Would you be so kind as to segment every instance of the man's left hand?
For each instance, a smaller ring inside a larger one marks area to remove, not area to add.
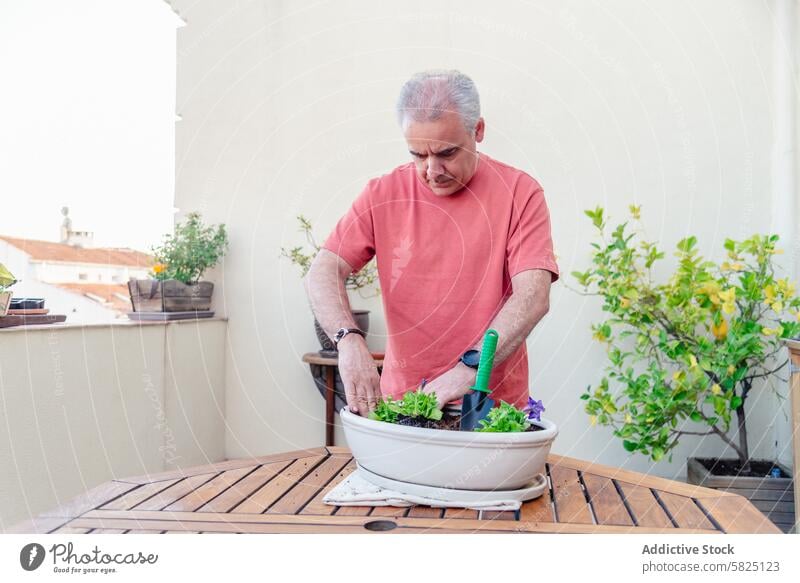
[[[460,363],[454,367],[427,383],[423,389],[424,393],[435,393],[437,398],[437,404],[439,409],[443,409],[444,405],[451,401],[459,399],[470,391],[475,382],[477,371]]]

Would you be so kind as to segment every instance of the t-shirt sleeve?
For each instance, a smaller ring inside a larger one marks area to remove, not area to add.
[[[551,284],[559,279],[559,271],[554,255],[549,211],[545,199],[543,189],[535,180],[529,178],[519,185],[522,189],[515,198],[515,205],[512,212],[507,248],[508,275],[512,277],[523,271],[533,269],[543,269],[551,272]]]
[[[347,262],[353,268],[353,273],[357,273],[375,254],[375,246],[373,216],[370,197],[372,183],[370,183],[355,200],[346,214],[342,217],[326,240],[322,247],[336,254]]]

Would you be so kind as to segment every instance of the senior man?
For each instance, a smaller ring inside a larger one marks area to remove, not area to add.
[[[435,392],[439,406],[458,404],[474,383],[483,334],[490,327],[500,334],[490,386],[493,399],[524,407],[529,393],[526,337],[548,311],[550,285],[560,277],[552,247],[549,213],[541,186],[527,174],[476,151],[486,132],[477,90],[471,79],[458,71],[429,71],[416,74],[403,85],[397,104],[397,117],[413,161],[369,182],[322,246],[308,273],[305,286],[317,321],[338,346],[340,371],[349,409],[365,416],[384,395],[398,398],[427,380],[424,391]],[[361,268],[376,255],[388,335],[383,374],[379,376],[362,333],[355,327],[344,285],[345,277]]]

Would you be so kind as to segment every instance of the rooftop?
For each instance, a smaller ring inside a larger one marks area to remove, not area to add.
[[[31,259],[35,261],[46,261],[76,263],[83,263],[148,268],[153,264],[153,257],[148,254],[128,248],[82,248],[56,242],[17,238],[0,235],[0,239],[30,255]]]

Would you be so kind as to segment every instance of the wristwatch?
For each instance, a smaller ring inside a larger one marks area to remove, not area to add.
[[[367,337],[365,333],[359,329],[355,328],[340,328],[336,333],[333,339],[334,345],[338,350],[338,345],[341,340],[347,335],[351,333],[355,333],[360,335],[364,338]]]
[[[470,349],[463,353],[460,359],[461,362],[467,366],[476,370],[479,368],[480,355],[480,351],[475,349]]]

